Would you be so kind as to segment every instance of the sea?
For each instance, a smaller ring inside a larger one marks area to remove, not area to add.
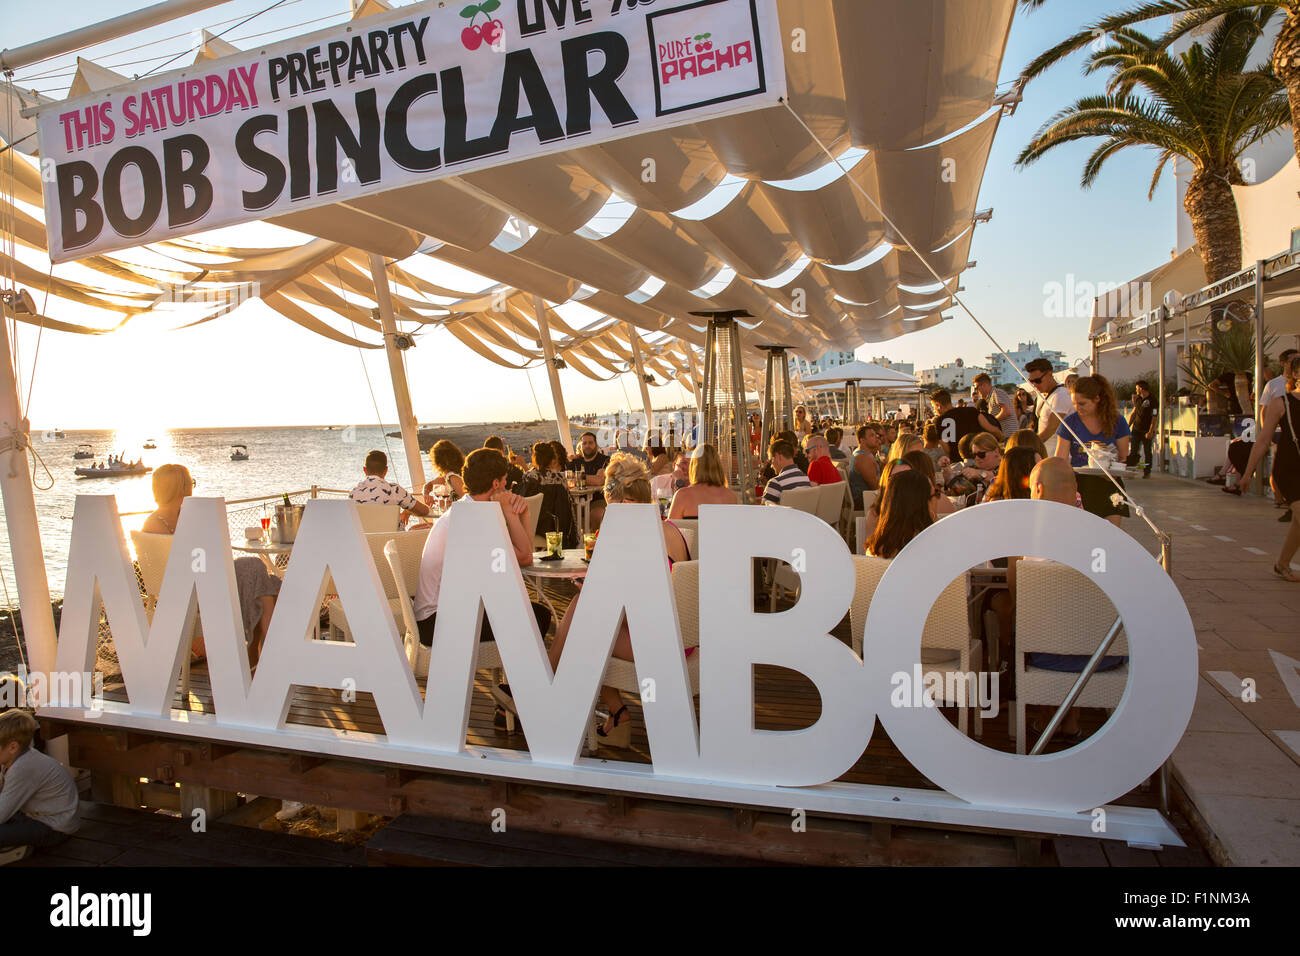
[[[80,495],[114,495],[125,532],[138,529],[154,506],[151,476],[85,479],[76,477],[74,468],[94,463],[72,458],[79,445],[87,445],[102,463],[110,453],[154,467],[170,462],[185,465],[195,480],[195,496],[221,497],[228,501],[306,491],[313,486],[347,492],[363,478],[363,462],[371,449],[386,450],[390,462],[389,479],[409,488],[410,484],[403,446],[396,425],[177,429],[150,436],[111,431],[65,430],[62,439],[50,433],[32,433],[33,447],[41,459],[36,463],[35,496],[45,561],[52,599],[62,597],[76,498]],[[559,437],[554,422],[421,424],[421,444],[426,450],[437,438],[448,437],[467,454],[491,434],[499,434],[511,449],[527,459],[532,442]],[[7,528],[0,524],[0,606],[16,607],[18,602]],[[246,444],[249,456],[247,461],[231,461],[232,444]],[[273,500],[244,512],[255,526],[264,506],[269,517]],[[157,449],[145,450],[142,445],[151,440]],[[426,455],[425,478],[432,477]]]

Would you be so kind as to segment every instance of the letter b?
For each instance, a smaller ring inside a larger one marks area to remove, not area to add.
[[[61,231],[64,248],[70,249],[85,245],[95,240],[102,230],[104,222],[103,210],[95,199],[99,185],[99,178],[95,169],[89,162],[75,161],[58,165],[56,172]],[[78,226],[78,213],[84,219],[83,224]]]
[[[862,660],[830,634],[851,603],[856,576],[842,539],[821,519],[791,509],[738,509],[704,505],[700,510],[701,555],[700,570],[700,631],[701,771],[711,779],[768,785],[807,786],[833,780],[853,765],[868,741],[876,717],[865,689]],[[753,664],[771,664],[799,671],[815,683],[823,704],[820,719],[809,728],[784,733],[754,730]],[[790,542],[798,542],[802,557],[800,600],[792,610],[771,614],[754,613],[750,575],[752,558],[790,559]]]

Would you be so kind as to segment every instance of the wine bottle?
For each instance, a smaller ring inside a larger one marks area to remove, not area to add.
[[[291,506],[291,502],[287,493],[282,493],[283,504],[287,508]]]

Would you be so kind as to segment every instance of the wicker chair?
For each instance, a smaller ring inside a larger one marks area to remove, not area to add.
[[[935,672],[945,677],[943,686],[936,689],[936,701],[946,705],[957,705],[959,700],[947,698],[948,674],[974,674],[981,670],[983,659],[983,642],[971,636],[966,598],[966,582],[964,574],[952,582],[943,590],[927,617],[921,640],[921,662],[924,673]],[[863,650],[864,626],[870,605],[880,581],[890,564],[890,560],[869,556],[854,556],[856,584],[850,611],[850,622],[853,650],[861,657]],[[958,728],[962,734],[968,734],[968,711],[974,710],[974,732],[976,737],[982,736],[982,719],[977,701],[968,693],[965,707],[959,707]],[[895,595],[892,599],[908,600],[907,595]]]
[[[819,494],[816,509],[817,515],[837,530],[841,529],[845,503],[847,496],[847,486],[845,482],[841,481],[825,485],[818,486]]]
[[[422,528],[406,532],[390,532],[370,533],[365,535],[377,571],[384,589],[384,595],[394,616],[399,613],[399,599],[401,591],[397,585],[386,560],[385,544],[394,540],[407,580],[417,581],[422,553],[429,529]],[[328,600],[327,607],[331,640],[351,641],[351,634],[340,598],[336,596]]]
[[[699,563],[693,560],[675,562],[671,573],[674,598],[676,602],[683,646],[687,650],[699,647]],[[610,656],[601,684],[640,697],[641,690],[634,663]],[[699,651],[686,657],[687,670],[693,697],[699,696]],[[599,740],[593,723],[588,726],[588,748],[594,751]]]
[[[358,504],[357,508],[363,531],[368,534],[385,532],[392,533],[398,531],[401,508],[398,504],[384,504],[369,503]]]
[[[408,585],[407,569],[409,565],[399,545],[399,539],[390,539],[382,545],[383,556],[399,595],[396,600],[403,627],[403,646],[416,678],[427,678],[431,651],[421,645],[418,635],[418,625],[415,615],[411,589]],[[493,671],[493,686],[505,679],[499,652],[495,642],[480,642],[478,649],[478,668]],[[506,710],[507,732],[515,732],[514,715]],[[413,575],[409,580],[413,583],[418,580],[418,560]]]
[[[1079,673],[1047,670],[1026,665],[1026,656],[1032,652],[1091,656],[1101,643],[1117,615],[1112,602],[1092,581],[1073,569],[1055,562],[1022,559],[1016,566],[1015,710],[1017,754],[1026,754],[1025,706],[1033,704],[1059,706],[1075,683]],[[1123,695],[1129,668],[1125,665],[1092,675],[1075,706],[1114,709]],[[1128,649],[1125,631],[1121,629],[1107,656],[1128,656]]]
[[[826,488],[843,488],[837,483],[832,486],[814,486],[807,488],[792,489],[784,492],[781,497],[781,506],[795,509],[819,517],[824,517],[822,511]],[[799,586],[799,578],[793,570],[784,564],[769,560],[768,567],[772,582],[769,598],[769,611],[775,611],[778,594],[783,595],[787,592],[797,595]]]
[[[692,560],[697,560],[699,556],[699,518],[690,518],[688,519],[672,519],[672,523],[681,530],[686,541],[688,552]]]
[[[147,619],[151,624],[162,584],[173,539],[173,535],[148,533],[131,530],[130,534],[140,571],[140,577],[145,589],[145,607]],[[187,640],[191,651],[183,656],[181,679],[181,692],[185,707],[189,710],[190,677],[194,642],[203,638],[196,615],[194,627]]]
[[[528,508],[527,517],[527,528],[530,538],[535,538],[537,534],[537,530],[540,518],[544,497],[543,493],[538,493],[525,499]]]

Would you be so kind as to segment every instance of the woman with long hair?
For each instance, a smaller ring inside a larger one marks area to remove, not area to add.
[[[955,513],[957,509],[942,491],[938,477],[938,473],[934,467],[932,459],[924,449],[914,449],[903,456],[902,461],[912,469],[924,475],[931,484],[931,516],[936,520],[949,514]]]
[[[910,470],[892,475],[883,494],[879,521],[866,546],[866,553],[876,557],[893,559],[919,534],[934,523],[930,508],[931,485],[924,475]]]
[[[1273,568],[1274,575],[1289,583],[1300,583],[1300,577],[1291,567],[1292,560],[1300,549],[1300,356],[1293,356],[1285,365],[1286,393],[1268,402],[1263,411],[1262,426],[1258,434],[1266,436],[1276,434],[1280,426],[1280,437],[1273,466],[1273,480],[1278,493],[1290,508],[1291,521],[1277,561]],[[1247,487],[1268,446],[1266,440],[1256,442],[1241,479],[1240,487]]]
[[[1075,411],[1067,416],[1057,431],[1055,456],[1068,459],[1075,469],[1091,467],[1109,471],[1111,461],[1126,462],[1129,453],[1130,431],[1127,421],[1120,415],[1117,397],[1109,381],[1100,375],[1079,377],[1075,384],[1073,395]],[[1128,516],[1129,510],[1122,498],[1116,498],[1114,487],[1116,482],[1123,488],[1122,478],[1084,472],[1077,474],[1079,491],[1087,511],[1107,519],[1118,527],[1122,517]]]
[[[1003,449],[1004,455],[1014,448],[1019,447],[1032,449],[1044,459],[1050,457],[1046,445],[1033,429],[1020,429],[1012,434],[1006,441]]]
[[[578,526],[575,506],[567,486],[564,473],[560,469],[552,443],[548,441],[539,441],[532,446],[531,453],[532,468],[524,473],[522,495],[526,498],[542,493],[543,501],[538,513],[537,534],[544,534],[549,531],[558,531],[564,535],[566,547],[577,547]]]
[[[693,454],[690,463],[690,484],[674,494],[669,514],[669,519],[697,519],[699,505],[716,504],[737,504],[736,496],[727,486],[726,478],[720,458],[715,448],[707,443],[698,447]]]
[[[1017,388],[1014,395],[1015,411],[1019,429],[1024,430],[1034,431],[1036,420],[1035,410],[1036,404],[1034,398],[1022,388]]]
[[[795,433],[797,441],[801,441],[803,438],[812,433],[813,429],[813,424],[809,418],[806,406],[801,404],[794,407],[795,417],[793,432]]]
[[[463,496],[465,491],[461,475],[465,462],[465,458],[459,447],[449,440],[443,439],[434,444],[429,454],[435,477],[425,484],[424,493],[426,497],[434,493],[446,495],[454,502]]]
[[[986,493],[983,501],[1014,500],[1026,500],[1030,498],[1029,475],[1040,459],[1039,455],[1032,447],[1010,447],[1001,462],[996,477]]]
[[[924,449],[925,444],[924,438],[914,432],[900,432],[891,446],[887,456],[888,460],[901,459],[911,450]]]
[[[562,472],[570,470],[569,465],[569,455],[563,443],[557,439],[548,441],[555,454],[556,469]]]
[[[878,490],[873,503],[867,510],[864,517],[865,523],[864,541],[870,538],[874,533],[879,521],[881,509],[888,484],[895,476],[911,470],[911,465],[903,459],[890,459],[882,470]]]

